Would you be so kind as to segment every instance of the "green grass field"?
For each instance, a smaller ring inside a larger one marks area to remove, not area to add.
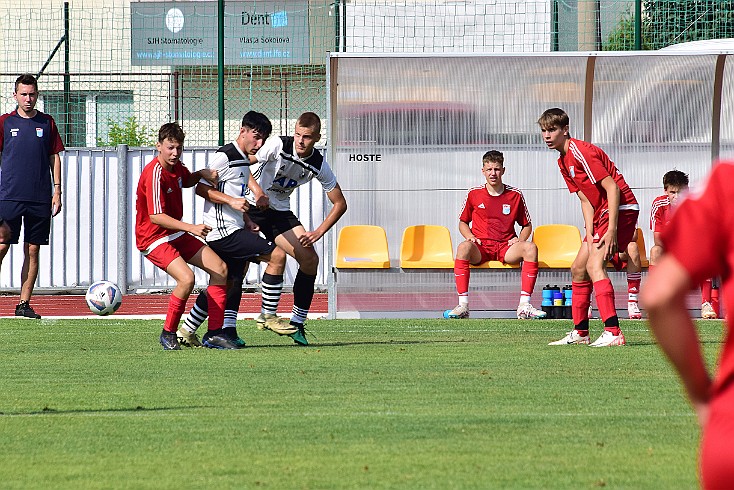
[[[157,342],[161,322],[110,318],[95,320],[0,320],[0,446],[2,466],[1,488],[258,488],[288,489],[353,488],[479,489],[492,488],[695,488],[698,427],[677,380],[642,322],[622,322],[629,345],[622,348],[550,347],[545,344],[562,336],[569,327],[568,321],[465,320],[311,321],[308,328],[317,336],[310,348],[294,347],[291,339],[256,330],[253,321],[241,322],[240,331],[250,347],[241,351],[186,350],[164,353]],[[699,322],[708,359],[713,362],[720,345],[721,322]],[[592,337],[600,333],[599,320],[593,320]]]

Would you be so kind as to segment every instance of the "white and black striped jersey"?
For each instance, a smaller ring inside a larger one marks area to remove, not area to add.
[[[237,197],[244,197],[246,192],[250,174],[250,160],[241,150],[235,141],[221,147],[207,163],[207,168],[218,171],[218,180],[217,190],[230,196]],[[227,236],[239,229],[244,228],[244,221],[242,213],[235,210],[226,204],[215,204],[207,200],[204,205],[203,221],[213,229],[206,237],[207,241],[214,241]],[[201,182],[207,185],[212,185],[203,180]]]
[[[268,195],[270,202],[270,208],[279,211],[290,211],[290,196],[297,187],[306,183],[315,178],[320,182],[325,192],[329,192],[335,188],[337,184],[336,178],[320,151],[315,149],[311,155],[302,159],[297,156],[294,147],[294,138],[286,136],[270,137],[256,154],[258,163],[252,166],[252,173],[264,192]],[[254,206],[254,195],[250,191],[246,198]]]

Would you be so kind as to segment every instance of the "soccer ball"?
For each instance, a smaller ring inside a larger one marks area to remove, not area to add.
[[[108,281],[98,281],[91,285],[86,292],[85,298],[88,306],[93,313],[102,316],[109,315],[118,310],[122,302],[122,292],[116,284]]]

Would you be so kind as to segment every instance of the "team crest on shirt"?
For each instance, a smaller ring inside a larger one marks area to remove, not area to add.
[[[575,166],[569,166],[569,172],[571,177],[574,178],[575,176]]]
[[[38,138],[42,138],[43,136],[43,128],[36,128],[36,134]]]
[[[11,128],[10,131],[12,137],[16,137],[18,135],[19,131],[19,129],[17,128]]]
[[[178,184],[179,188],[183,188],[183,182],[181,177],[178,177]]]
[[[502,209],[503,214],[505,215],[509,215],[511,211],[511,209],[510,204],[503,204]]]

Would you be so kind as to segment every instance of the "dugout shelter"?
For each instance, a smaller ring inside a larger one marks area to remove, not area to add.
[[[368,54],[332,53],[328,62],[329,114],[330,121],[328,157],[350,206],[330,237],[328,264],[333,264],[337,235],[343,227],[363,224],[385,228],[391,266],[388,270],[333,268],[329,283],[331,317],[434,317],[456,304],[452,269],[405,269],[400,264],[402,236],[407,228],[416,225],[438,225],[449,229],[454,250],[462,238],[458,231],[458,216],[468,188],[482,184],[481,156],[491,148],[504,152],[506,171],[503,181],[523,191],[535,227],[556,223],[583,227],[578,199],[569,193],[556,165],[557,153],[544,146],[536,120],[544,110],[561,106],[571,117],[571,135],[602,147],[616,164],[635,193],[641,208],[639,225],[646,243],[653,243],[649,225],[650,204],[662,191],[662,175],[673,167],[688,173],[693,186],[702,180],[719,157],[734,157],[734,101],[732,51],[728,45],[682,53],[673,49],[653,52],[587,52],[507,54]],[[517,271],[500,268],[473,272],[470,287],[473,315],[506,316],[514,315],[519,289]],[[541,289],[546,282],[562,285],[571,282],[568,269],[543,268],[532,300],[539,305]],[[626,304],[626,281],[623,273],[611,273],[620,306]]]

